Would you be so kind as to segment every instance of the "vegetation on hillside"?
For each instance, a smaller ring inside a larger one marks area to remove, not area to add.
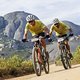
[[[34,73],[33,65],[31,60],[25,60],[20,56],[15,54],[15,55],[12,56],[8,58],[1,57],[0,60],[0,77],[7,78],[15,77],[24,75],[28,74],[26,75]],[[76,50],[73,54],[74,58],[72,61],[72,64],[80,64],[80,46],[79,47],[78,46]],[[56,61],[56,65],[62,65],[61,60],[60,62],[60,57],[57,57]]]
[[[80,47],[79,45],[73,55],[74,57],[73,61],[72,59],[72,64],[80,64]]]
[[[0,77],[6,78],[13,77],[22,76],[22,75],[34,73],[32,62],[33,61],[27,60],[23,60],[20,56],[16,55],[13,56],[7,59],[3,58],[0,58]]]

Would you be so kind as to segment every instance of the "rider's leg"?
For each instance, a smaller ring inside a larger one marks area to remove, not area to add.
[[[67,50],[68,48],[69,53],[71,53],[70,48],[70,46],[67,40],[65,42]]]
[[[41,44],[44,48],[45,52],[49,59],[49,55],[46,49],[46,43],[45,39],[41,39]]]
[[[68,45],[68,41],[65,41],[66,47],[68,49],[69,53],[71,53],[69,43]],[[58,47],[60,50],[60,44],[58,42]]]
[[[46,53],[46,44],[45,39],[41,39],[41,44],[44,48],[44,49]]]
[[[58,41],[58,47],[60,50],[60,45]]]
[[[70,58],[74,58],[73,57],[71,53],[70,46],[67,40],[65,42],[67,50],[68,50]]]
[[[42,62],[41,51],[39,47],[38,49],[38,59],[41,64]]]

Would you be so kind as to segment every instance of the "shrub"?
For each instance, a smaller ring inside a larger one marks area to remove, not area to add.
[[[10,77],[13,76],[11,77],[18,76],[26,74],[29,74],[34,72],[33,68],[32,61],[28,60],[23,60],[20,56],[16,55],[13,56],[7,59],[3,58],[0,58],[0,77],[9,77],[10,74]]]
[[[73,55],[74,57],[73,61],[72,59],[72,64],[80,64],[80,46],[78,47],[77,48]]]

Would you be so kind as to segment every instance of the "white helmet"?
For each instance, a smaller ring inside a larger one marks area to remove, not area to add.
[[[58,17],[57,19],[56,17],[53,21],[54,25],[55,24],[59,23]]]
[[[32,15],[28,15],[26,18],[27,22],[34,20],[35,20],[35,17]]]

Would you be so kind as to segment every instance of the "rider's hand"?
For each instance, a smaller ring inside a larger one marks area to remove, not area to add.
[[[68,35],[72,37],[74,34],[72,33]]]
[[[47,41],[52,42],[52,39],[50,38],[47,39],[49,40]]]
[[[71,37],[74,35],[72,31],[70,31],[69,34],[70,38]]]
[[[27,40],[26,39],[22,39],[22,42],[26,42]]]
[[[51,39],[49,34],[47,34],[46,37],[50,43],[51,41],[52,43],[52,39]]]
[[[50,35],[46,35],[46,38],[50,38]]]

